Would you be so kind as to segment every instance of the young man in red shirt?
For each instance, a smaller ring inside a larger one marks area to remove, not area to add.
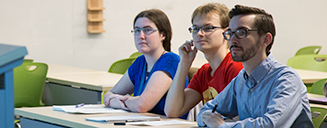
[[[229,9],[224,4],[216,3],[208,3],[197,8],[192,15],[192,25],[189,29],[193,37],[193,41],[186,41],[179,49],[179,54],[181,59],[174,79],[167,95],[165,107],[165,114],[169,117],[180,117],[190,110],[202,100],[205,103],[217,96],[238,73],[243,68],[242,63],[233,61],[229,50],[228,41],[224,39],[222,33],[228,29],[230,19],[228,16]],[[186,89],[184,89],[184,84],[189,70],[196,55],[198,49],[203,52],[208,63],[204,64],[194,75]],[[196,46],[193,49],[192,46]]]

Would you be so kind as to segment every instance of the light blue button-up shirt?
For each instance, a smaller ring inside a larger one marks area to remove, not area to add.
[[[226,122],[219,127],[251,128],[285,128],[294,127],[298,128],[305,127],[313,128],[309,103],[307,96],[307,90],[300,77],[294,69],[278,62],[270,52],[267,58],[256,67],[249,76],[248,76],[243,68],[239,73],[227,86],[219,95],[212,100],[207,102],[200,111],[197,117],[198,125],[203,126],[205,125],[201,118],[205,110],[212,110],[214,106],[218,103],[217,112],[228,118],[232,118],[238,115],[240,120],[235,122]]]

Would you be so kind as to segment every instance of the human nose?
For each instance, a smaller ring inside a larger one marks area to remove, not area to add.
[[[145,34],[144,30],[141,30],[139,34],[138,33],[139,38],[144,39],[145,38]]]
[[[198,32],[197,30],[197,34],[198,36],[202,36],[206,33],[203,31],[203,28],[199,28]]]
[[[238,39],[235,34],[236,33],[232,33],[230,36],[229,42],[231,42],[229,43],[233,45],[238,43],[237,39],[238,41]]]

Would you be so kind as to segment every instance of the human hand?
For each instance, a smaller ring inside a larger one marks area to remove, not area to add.
[[[113,102],[114,104],[113,106],[111,100],[115,99],[118,100],[120,100],[124,105],[124,101],[127,100],[129,95],[125,96],[120,95],[116,94],[107,94],[105,95],[103,100],[106,107],[111,107],[115,106],[114,108],[117,108],[117,102]],[[121,106],[119,105],[118,106]],[[119,103],[120,104],[119,102],[118,105]]]
[[[192,39],[191,41],[187,41],[182,45],[179,47],[179,55],[182,60],[185,60],[189,62],[189,63],[193,62],[193,61],[195,57],[197,52],[197,48],[196,47],[192,47],[194,46],[193,41]]]
[[[221,114],[214,112],[216,113],[212,113],[212,111],[210,110],[208,110],[204,112],[201,118],[202,118],[203,123],[207,125],[209,127],[218,127],[222,124],[225,123],[224,119],[223,119]]]
[[[124,101],[114,98],[115,99],[111,99],[109,102],[111,103],[109,104],[111,108],[122,109],[122,108],[126,108],[125,105]]]

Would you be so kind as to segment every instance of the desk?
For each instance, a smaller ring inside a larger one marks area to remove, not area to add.
[[[309,70],[295,69],[300,76],[303,82],[303,83],[307,84],[311,84],[316,82],[317,81],[321,79],[327,78],[327,72],[322,72]]]
[[[303,82],[303,83],[308,84],[312,84],[317,81],[321,79],[327,78],[327,72],[323,72],[308,70],[299,69],[295,69],[300,76]],[[192,64],[192,67],[199,68],[203,65],[203,64],[208,63],[206,59],[204,58],[195,58],[195,59]]]
[[[21,118],[21,124],[23,128],[26,127],[32,126],[33,128],[42,127],[49,127],[53,128],[62,127],[70,127],[79,128],[94,127],[101,128],[116,127],[121,128],[130,127],[141,128],[145,126],[135,126],[131,125],[121,126],[116,126],[112,124],[101,123],[97,122],[90,121],[86,121],[85,118],[93,117],[110,116],[116,116],[129,114],[132,115],[136,114],[150,116],[158,116],[158,115],[150,113],[121,113],[99,114],[70,114],[62,112],[52,110],[52,106],[47,106],[49,107],[43,107],[21,108],[15,108],[15,115],[19,115],[25,118]],[[194,124],[187,124],[173,125],[159,126],[162,128],[184,128],[197,127],[197,125],[195,121]],[[170,120],[175,119],[180,120],[182,119],[162,117],[161,121],[162,120]]]
[[[76,104],[80,103],[93,104],[97,104],[101,103],[101,93],[104,91],[110,90],[120,79],[123,76],[120,74],[109,73],[105,71],[100,71],[73,67],[55,64],[48,64],[49,67],[47,77],[47,81],[44,90],[42,99],[45,105],[51,105],[55,104],[60,105]]]

